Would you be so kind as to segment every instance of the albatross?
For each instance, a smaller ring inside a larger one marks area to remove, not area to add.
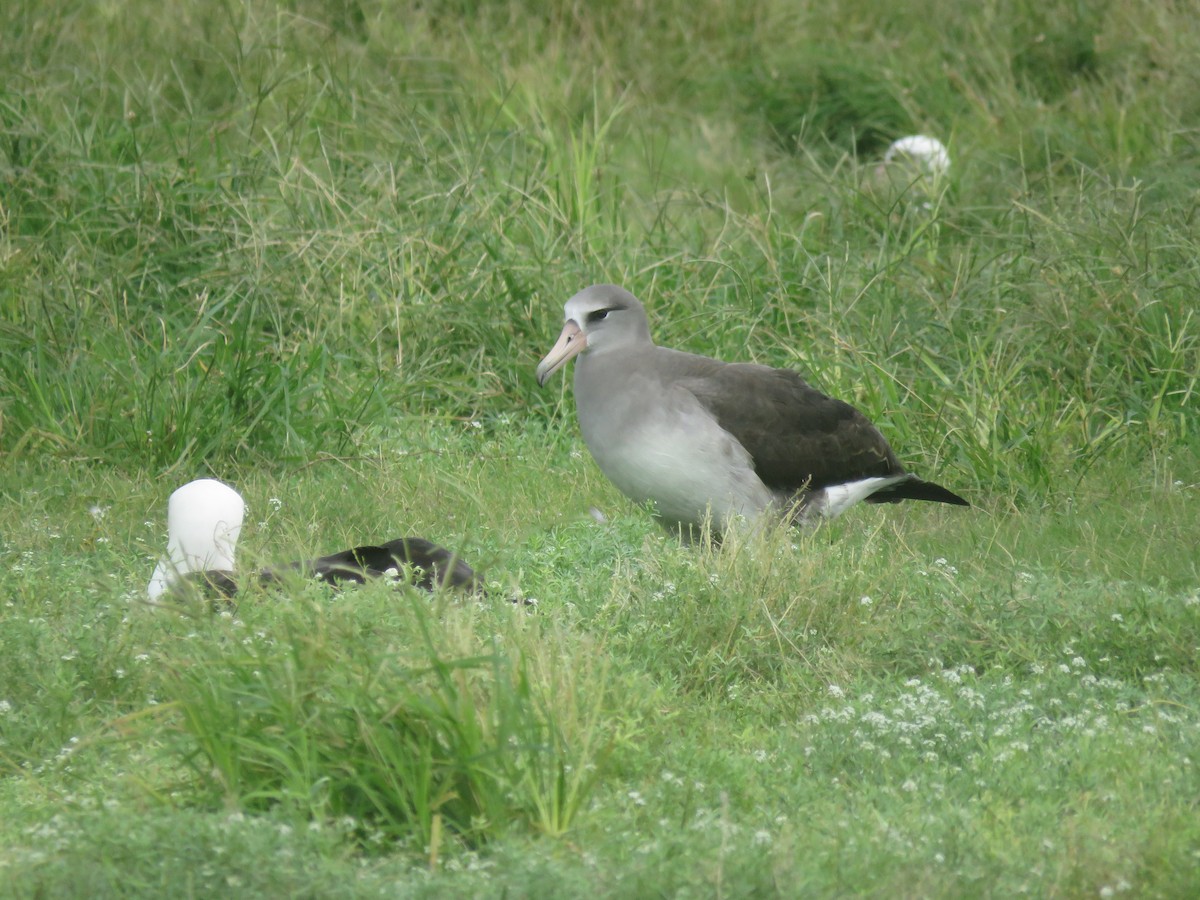
[[[184,485],[172,493],[168,503],[168,554],[159,562],[148,585],[146,594],[152,602],[176,587],[187,582],[225,597],[233,597],[239,589],[235,574],[235,552],[245,513],[245,501],[233,487],[214,479],[200,479]],[[257,574],[257,580],[264,585],[281,581],[291,573],[335,584],[359,583],[378,578],[407,565],[412,567],[417,585],[428,590],[443,586],[477,591],[483,589],[480,577],[450,550],[420,537],[405,537],[374,545],[364,545],[319,558],[263,568]]]
[[[890,503],[909,499],[970,506],[961,496],[906,471],[880,431],[858,410],[811,387],[794,371],[747,363],[731,363],[655,345],[643,305],[625,288],[601,283],[585,288],[565,303],[565,324],[555,345],[536,367],[539,386],[575,358],[574,390],[579,424],[585,443],[599,467],[621,492],[639,504],[652,501],[665,524],[688,536],[708,522],[718,535],[741,519],[757,525],[770,520],[806,523],[837,516],[857,502]]]

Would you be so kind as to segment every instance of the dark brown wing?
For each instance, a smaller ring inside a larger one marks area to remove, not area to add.
[[[408,565],[413,568],[418,586],[431,590],[437,585],[474,590],[482,589],[482,582],[470,567],[449,550],[423,538],[410,537],[396,539],[380,545],[365,545],[312,560],[293,563],[263,570],[260,578],[265,582],[277,581],[283,571],[300,572],[309,577],[315,577],[332,584],[347,583],[363,583],[367,580],[382,577],[388,570]]]
[[[793,491],[806,487],[814,489],[867,477],[897,475],[905,471],[880,431],[858,410],[811,387],[794,371],[750,364],[725,364],[710,360],[712,368],[681,381],[751,455],[758,477],[772,490]]]
[[[480,590],[483,586],[482,580],[469,565],[448,549],[422,538],[408,537],[387,542],[381,547],[392,559],[410,565],[419,573],[418,584],[429,589],[433,587],[435,582],[445,586],[470,590]]]

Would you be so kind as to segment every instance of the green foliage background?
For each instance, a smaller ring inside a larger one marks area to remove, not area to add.
[[[1133,440],[1141,451],[1194,437],[1185,412],[1196,388],[1196,77],[1189,64],[1195,31],[1154,3],[985,3],[967,12],[954,3],[877,10],[872,3],[606,4],[593,10],[570,4],[203,3],[7,4],[1,159],[4,448],[13,455],[50,452],[150,470],[235,459],[280,460],[349,447],[399,416],[546,418],[554,401],[536,393],[527,372],[553,329],[560,303],[585,282],[619,280],[651,303],[661,341],[803,368],[885,418],[906,389],[938,406],[899,423],[903,445],[941,446],[959,476],[993,486],[999,476],[1047,490],[1053,461],[1089,458],[1103,440]],[[952,146],[952,181],[931,210],[864,191],[864,176],[891,137],[926,129]],[[1013,453],[1020,475],[996,461]]]

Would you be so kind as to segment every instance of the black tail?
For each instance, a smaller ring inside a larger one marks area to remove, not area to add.
[[[914,477],[884,488],[865,498],[868,503],[891,503],[909,499],[936,502],[962,506],[971,506],[968,501],[940,485],[919,479]]]

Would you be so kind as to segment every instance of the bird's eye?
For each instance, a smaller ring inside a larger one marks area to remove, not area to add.
[[[588,314],[587,321],[589,324],[597,322],[605,319],[610,311],[609,309],[602,309],[600,310],[594,311]]]

